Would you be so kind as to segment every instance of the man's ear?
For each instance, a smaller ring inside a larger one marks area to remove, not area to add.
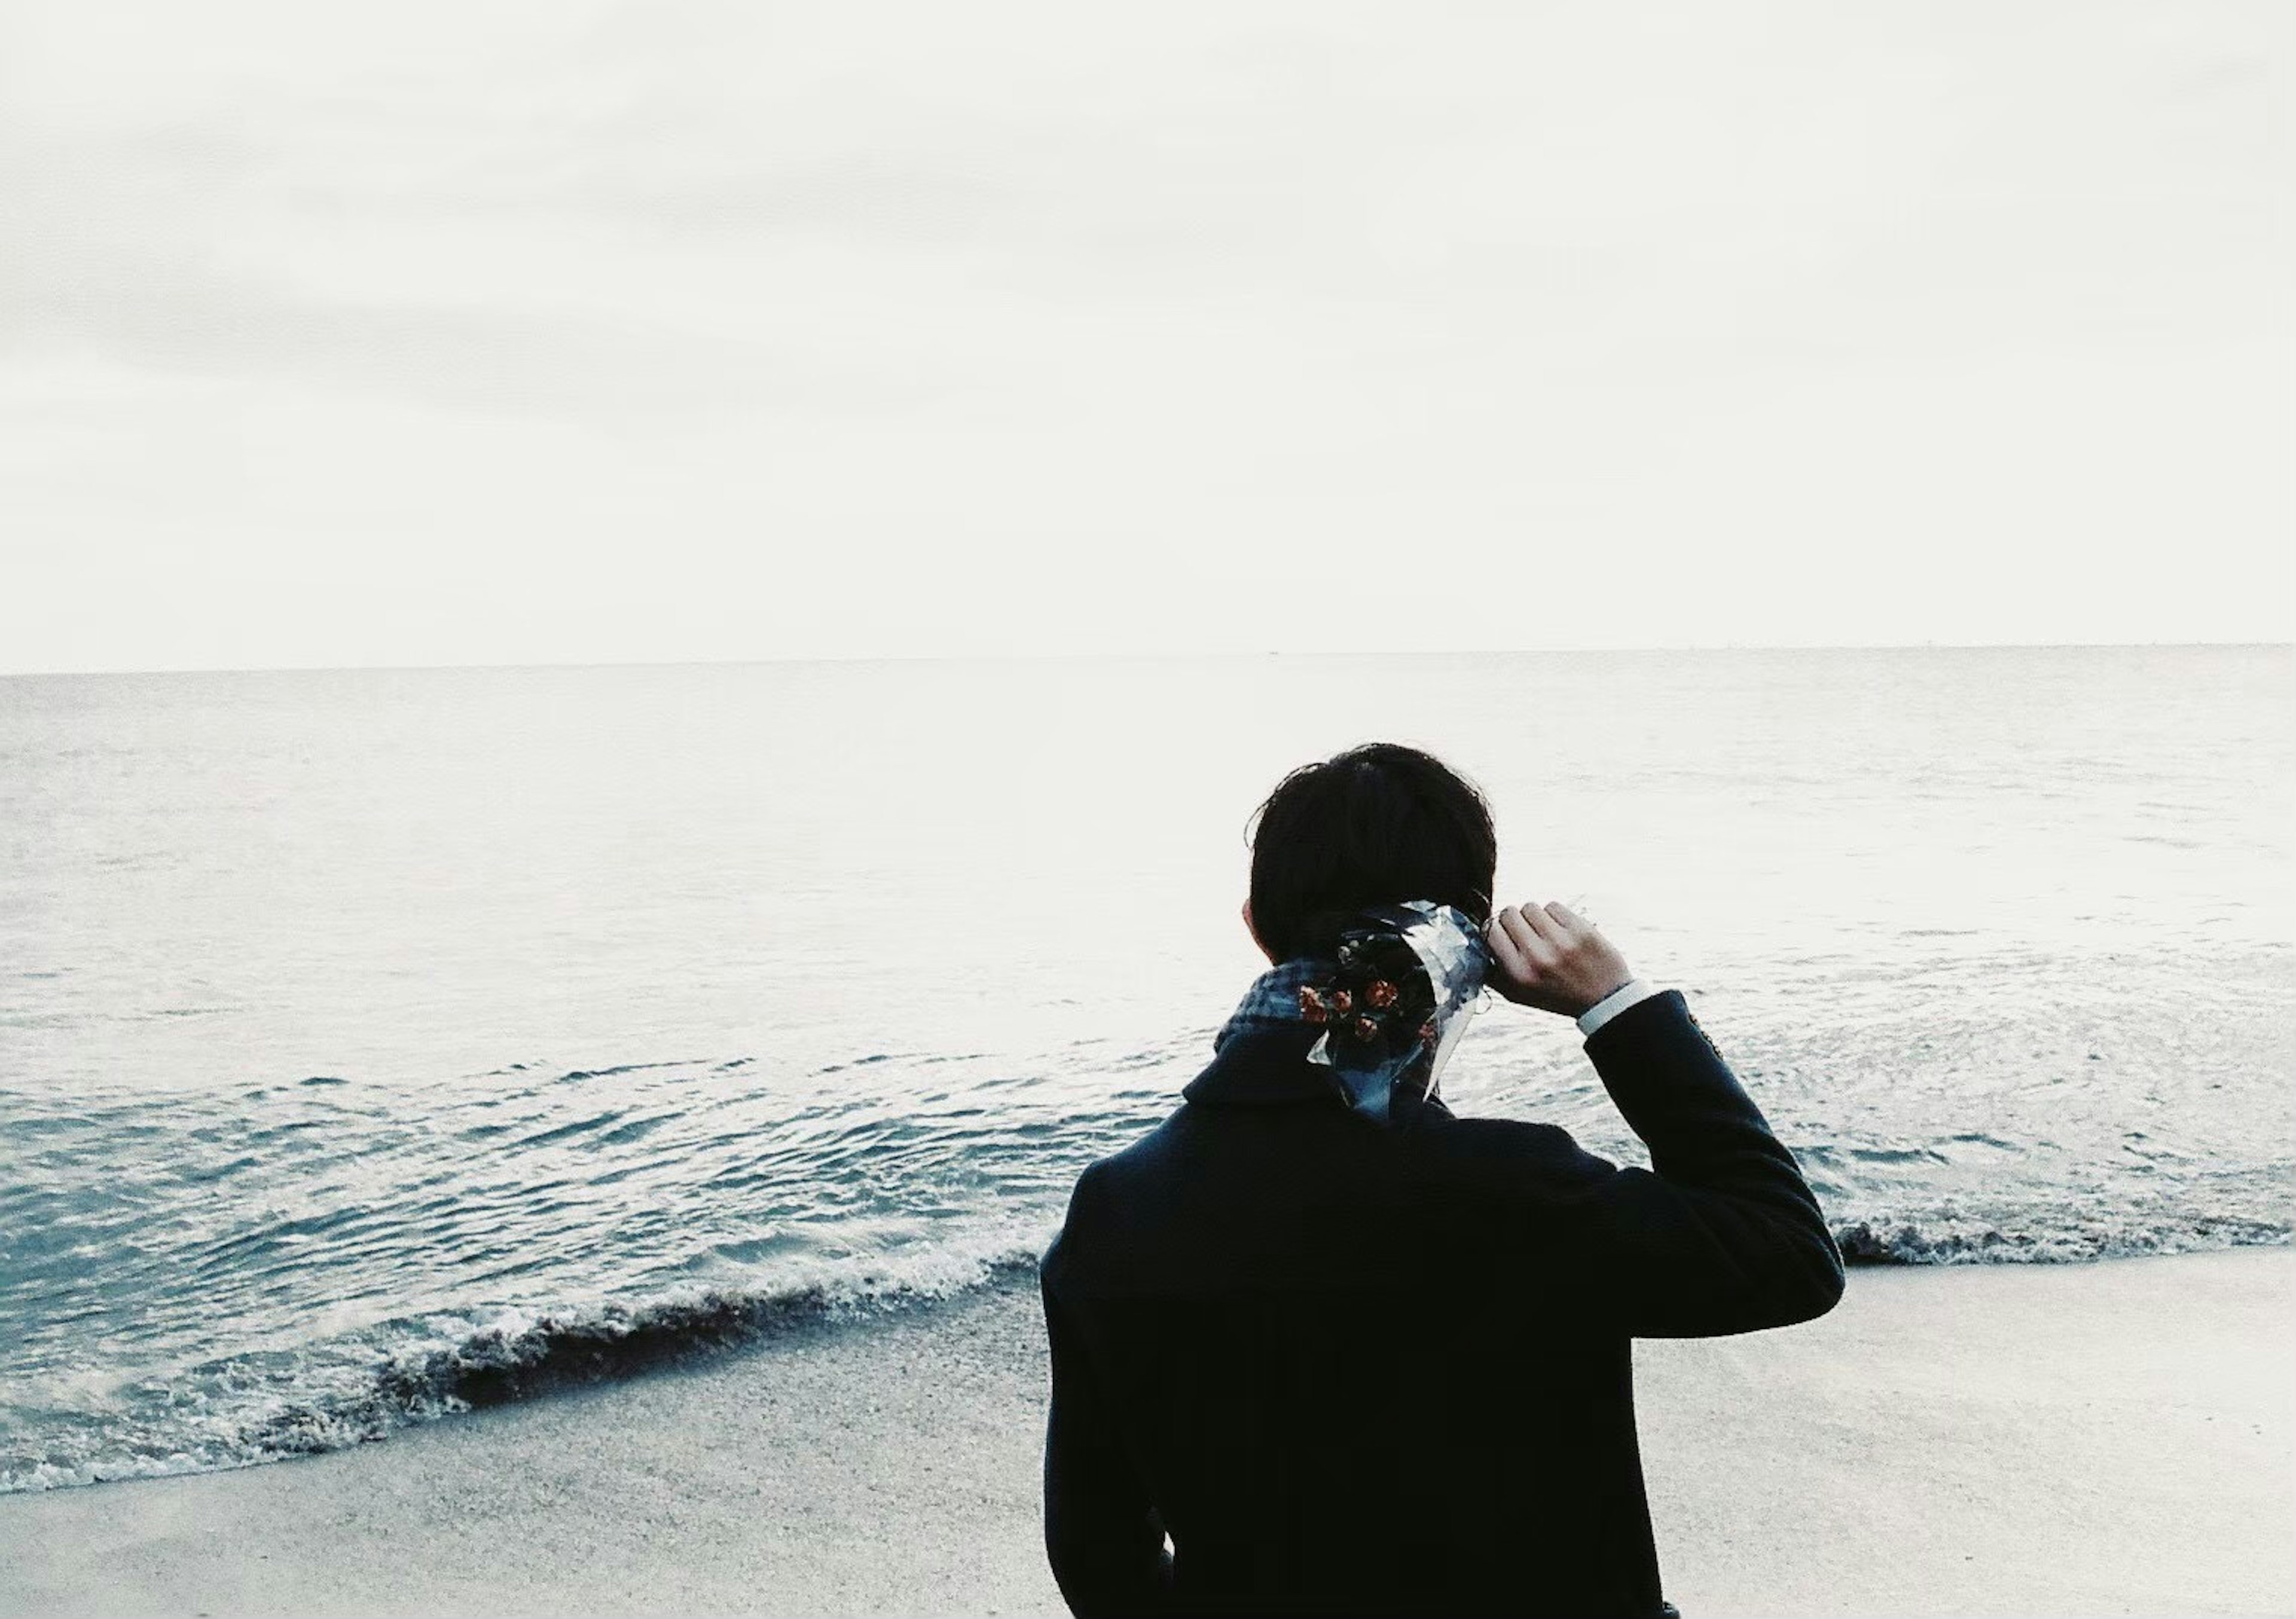
[[[1242,904],[1241,914],[1247,929],[1256,944],[1273,964],[1277,961],[1275,954],[1261,938],[1253,920],[1250,902],[1248,896]]]

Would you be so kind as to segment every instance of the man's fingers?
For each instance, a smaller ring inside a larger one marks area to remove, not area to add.
[[[1494,956],[1511,978],[1526,985],[1535,981],[1539,969],[1525,949],[1525,940],[1536,938],[1513,906],[1495,914],[1488,934]]]
[[[1558,958],[1559,932],[1552,919],[1529,914],[1536,907],[1508,907],[1498,919],[1508,937],[1534,969],[1551,968]]]
[[[1569,939],[1564,924],[1550,912],[1550,907],[1529,904],[1519,908],[1518,914],[1523,918],[1525,927],[1534,931],[1534,936],[1549,948],[1559,951],[1568,946]]]
[[[1509,976],[1519,978],[1525,975],[1525,964],[1519,950],[1505,925],[1505,912],[1503,909],[1493,915],[1486,929],[1486,938],[1494,957]]]
[[[1615,951],[1589,921],[1561,902],[1505,907],[1494,913],[1485,932],[1496,973],[1503,975],[1502,992],[1520,1003],[1551,1010],[1578,1010],[1597,1000],[1596,981],[1608,990],[1629,977]]]

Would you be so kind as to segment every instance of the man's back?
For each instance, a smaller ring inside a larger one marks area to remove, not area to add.
[[[1676,991],[1632,1005],[1588,1038],[1587,1053],[1652,1152],[1655,1173],[1612,1167],[1546,1125],[1452,1117],[1437,1103],[1384,1125],[1343,1106],[1305,1055],[1313,1028],[1266,1029],[1228,1043],[1163,1126],[1086,1172],[1042,1272],[1055,1385],[1046,1456],[1047,1539],[1056,1576],[1077,1612],[1658,1614],[1661,1606],[1631,1409],[1630,1337],[1739,1332],[1823,1314],[1841,1294],[1841,1261],[1808,1190]]]

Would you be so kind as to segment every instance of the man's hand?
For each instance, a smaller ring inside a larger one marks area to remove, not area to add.
[[[1484,931],[1494,958],[1489,986],[1513,1002],[1576,1018],[1633,976],[1622,956],[1594,926],[1557,902],[1538,905],[1509,906],[1496,913]]]

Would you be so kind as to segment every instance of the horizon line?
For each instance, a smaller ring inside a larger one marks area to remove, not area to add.
[[[1377,651],[1282,648],[1168,652],[1132,651],[1042,651],[796,654],[779,657],[421,663],[222,665],[0,670],[0,680],[161,675],[472,672],[485,670],[551,670],[734,667],[830,664],[974,664],[1029,662],[1243,661],[1275,658],[1300,659],[1399,659],[1467,657],[1640,656],[1707,652],[1969,651],[1991,650],[2186,649],[2249,650],[2296,649],[2292,640],[2069,641],[1924,642],[1703,642],[1545,647],[1407,648]]]

